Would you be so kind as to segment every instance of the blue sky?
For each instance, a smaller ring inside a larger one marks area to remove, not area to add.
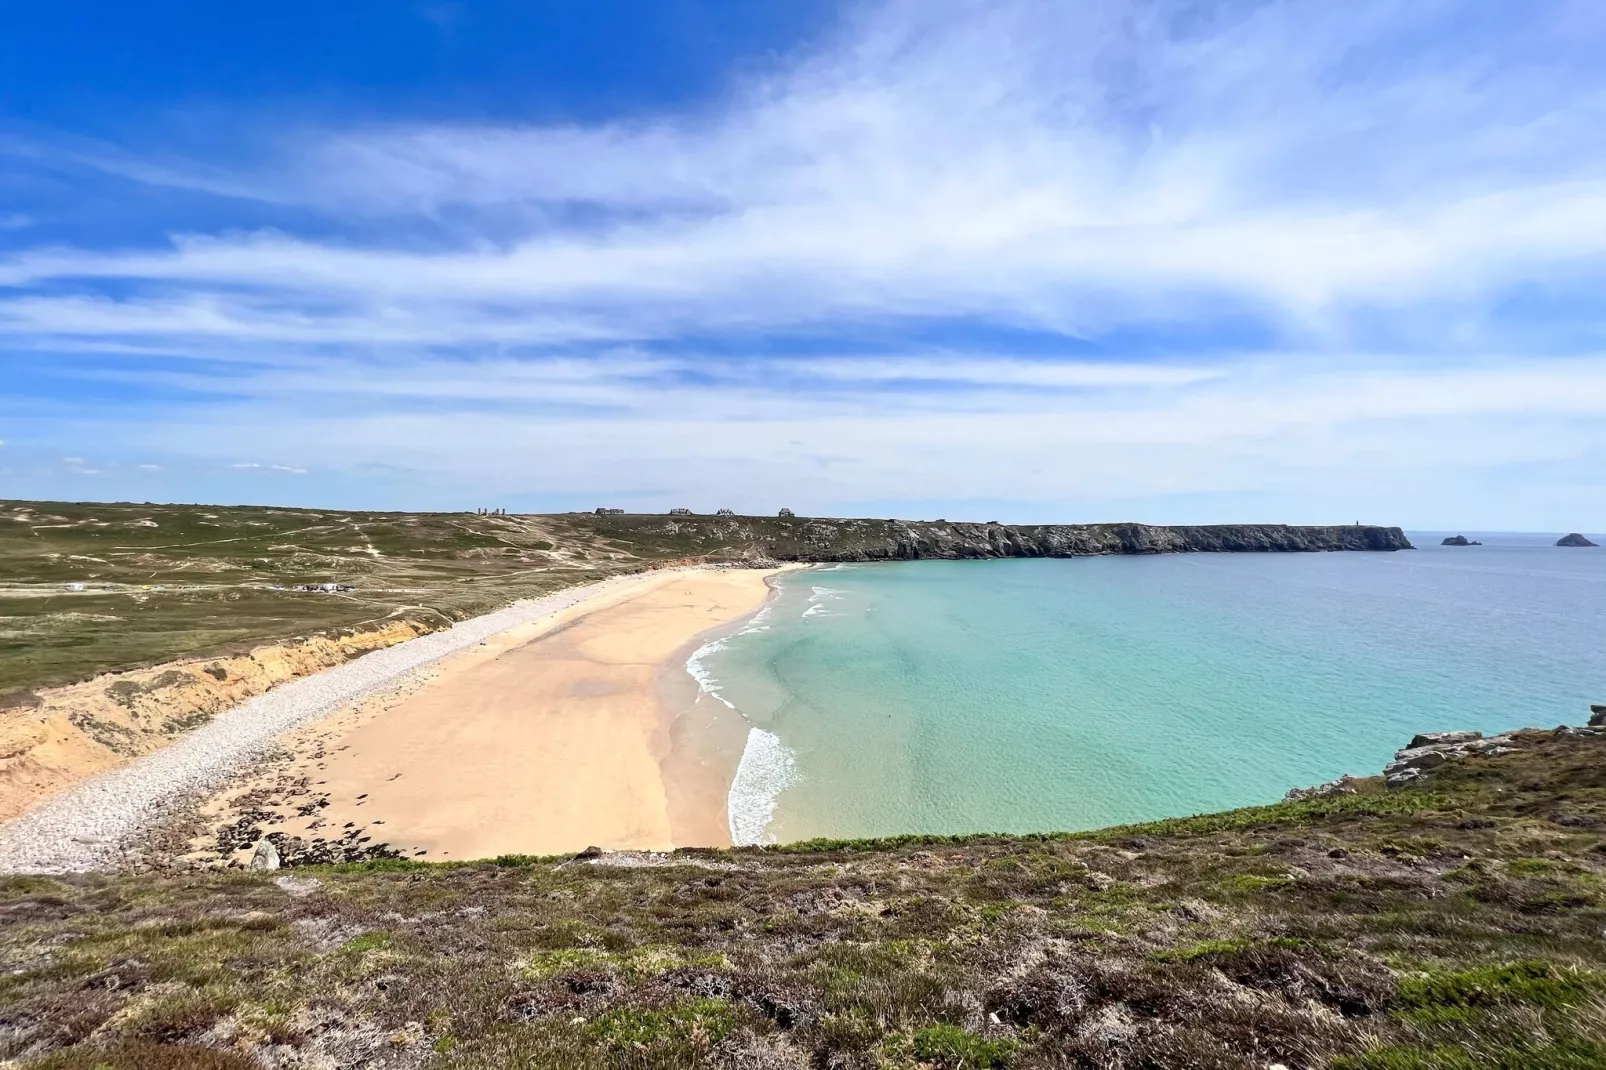
[[[1606,530],[1606,68],[1606,9],[1593,0],[1265,0],[1060,0],[715,3],[710,0],[213,5],[151,2],[138,5],[66,2],[7,12],[0,55],[0,496],[432,508],[692,507],[1011,520],[1380,521],[1422,528]]]

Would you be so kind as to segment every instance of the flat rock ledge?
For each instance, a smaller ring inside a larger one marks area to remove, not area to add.
[[[1533,733],[1588,735],[1606,737],[1606,704],[1593,704],[1587,727],[1558,726],[1554,729],[1525,728],[1486,737],[1478,731],[1452,731],[1421,733],[1413,737],[1409,744],[1396,752],[1394,759],[1383,770],[1384,783],[1390,788],[1399,788],[1421,778],[1425,772],[1455,760],[1476,755],[1499,755],[1513,752],[1522,748],[1522,735]],[[1339,778],[1316,786],[1295,788],[1286,793],[1284,801],[1298,801],[1315,798],[1356,793],[1360,778],[1346,774]]]

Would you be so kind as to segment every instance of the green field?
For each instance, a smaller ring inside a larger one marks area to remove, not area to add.
[[[438,623],[458,620],[501,605],[678,555],[678,549],[637,539],[628,545],[595,535],[584,518],[325,511],[260,507],[0,502],[0,693],[71,682],[100,672],[142,666],[185,655],[210,655],[318,631],[369,626],[396,617]],[[329,594],[288,590],[298,584],[348,584],[353,590]]]
[[[1263,1070],[1277,1063],[1292,1070],[1593,1070],[1606,1062],[1606,737],[1523,733],[1513,754],[1455,760],[1400,791],[1363,781],[1359,793],[1076,835],[800,844],[777,850],[683,851],[657,866],[594,865],[525,858],[442,865],[395,860],[285,871],[0,878],[0,1056],[23,1070],[224,1070],[298,1066],[410,1067],[420,1070],[808,1070],[1071,1070]]]

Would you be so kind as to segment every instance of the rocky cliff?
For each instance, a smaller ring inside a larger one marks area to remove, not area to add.
[[[765,558],[774,560],[827,562],[928,559],[968,559],[1202,552],[1290,552],[1412,549],[1401,528],[1360,525],[1331,526],[1235,525],[1164,527],[1132,523],[1016,526],[999,524],[787,517],[767,518],[705,516],[613,515],[586,518],[598,534],[623,544],[673,542],[689,552],[721,558]]]

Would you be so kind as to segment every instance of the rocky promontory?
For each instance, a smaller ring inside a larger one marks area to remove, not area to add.
[[[1581,534],[1575,532],[1567,535],[1558,540],[1555,545],[1559,547],[1594,547],[1598,545]]]
[[[1585,727],[1559,726],[1552,730],[1537,728],[1519,729],[1486,737],[1480,731],[1466,730],[1419,733],[1398,751],[1382,772],[1383,784],[1390,789],[1397,789],[1417,781],[1426,773],[1450,762],[1474,756],[1490,757],[1514,753],[1537,738],[1547,740],[1577,736],[1585,736],[1606,740],[1606,704],[1591,704],[1591,714]],[[1284,801],[1290,802],[1326,796],[1356,793],[1365,779],[1346,774],[1334,780],[1311,787],[1293,788],[1285,794]]]
[[[1364,525],[1296,526],[1276,524],[1161,526],[1132,523],[1069,525],[1008,525],[997,523],[789,517],[682,516],[627,514],[580,517],[599,534],[626,545],[638,540],[683,545],[688,553],[747,560],[838,562],[935,559],[1029,558],[1203,552],[1389,551],[1414,548],[1400,528]]]

